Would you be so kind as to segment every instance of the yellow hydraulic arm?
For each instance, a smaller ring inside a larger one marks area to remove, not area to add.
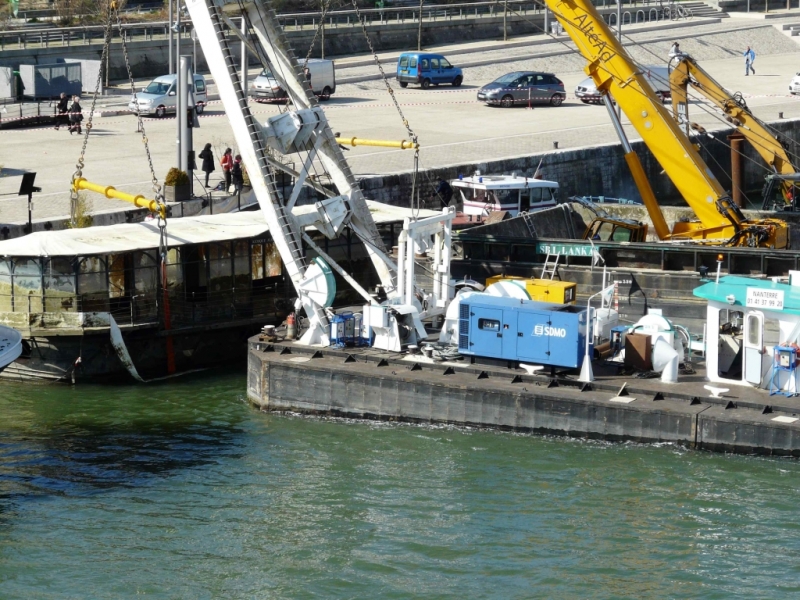
[[[633,62],[599,15],[590,0],[544,0],[588,63],[585,70],[601,93],[612,95],[662,167],[698,218],[700,222],[676,224],[668,239],[681,239],[709,243],[783,248],[788,246],[788,229],[785,222],[777,220],[748,221],[735,205],[666,109],[662,105],[642,72]],[[657,218],[663,222],[661,211],[654,198],[644,198],[649,213],[655,224]]]
[[[790,175],[796,171],[782,142],[758,119],[749,110],[743,98],[737,94],[732,95],[699,66],[691,56],[684,54],[676,57],[671,61],[670,84],[673,114],[678,123],[685,126],[688,134],[690,129],[703,130],[689,122],[687,89],[690,85],[718,107],[726,116],[728,121],[747,139],[762,158],[777,174]],[[783,198],[788,205],[792,205],[792,183],[784,180],[782,184]]]
[[[131,203],[138,207],[149,209],[152,213],[160,215],[162,218],[166,218],[166,205],[155,200],[145,198],[140,195],[133,195],[118,191],[112,186],[105,186],[89,182],[81,177],[74,180],[73,187],[76,191],[80,191],[84,190],[98,193],[110,198],[117,199]]]

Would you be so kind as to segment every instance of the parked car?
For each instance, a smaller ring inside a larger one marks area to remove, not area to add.
[[[130,100],[128,107],[132,112],[144,115],[154,115],[161,118],[168,112],[175,112],[177,100],[176,96],[177,74],[158,76]],[[207,101],[207,87],[204,77],[199,74],[193,74],[194,86],[194,97],[197,113],[201,114]]]
[[[800,94],[800,73],[797,73],[792,79],[789,85],[789,90],[791,95]]]
[[[481,88],[477,95],[477,99],[489,105],[498,105],[504,107],[511,107],[515,105],[540,104],[548,104],[554,106],[560,106],[566,97],[564,83],[551,73],[531,72],[513,72],[502,76],[493,82]]]
[[[443,55],[435,54],[414,52],[401,54],[397,64],[397,72],[396,77],[401,87],[405,88],[410,83],[419,84],[422,88],[427,89],[432,85],[449,84],[455,87],[461,86],[463,79],[463,73],[461,69],[452,65]]]
[[[666,67],[654,66],[648,66],[644,76],[653,88],[656,94],[663,102],[671,98],[669,79],[669,72]],[[603,100],[601,95],[597,90],[592,78],[587,78],[579,83],[575,90],[576,97],[585,103],[602,104]]]
[[[335,65],[333,61],[325,59],[309,59],[307,64],[308,76],[313,92],[322,100],[328,100],[336,89]],[[289,98],[268,66],[249,84],[249,94],[255,100],[260,102],[279,101],[285,101]]]

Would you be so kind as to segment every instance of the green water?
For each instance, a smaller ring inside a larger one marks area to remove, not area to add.
[[[208,375],[167,384],[111,387],[1,385],[0,411],[0,599],[15,598],[411,598],[788,598],[800,593],[800,541],[797,503],[800,463],[792,460],[713,455],[673,447],[602,443],[449,428],[326,420],[259,413],[246,403],[244,373]]]

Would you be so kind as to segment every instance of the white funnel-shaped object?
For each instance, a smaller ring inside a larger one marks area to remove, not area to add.
[[[658,338],[653,348],[652,358],[653,370],[657,372],[661,372],[661,381],[665,383],[676,383],[678,379],[679,354],[667,341],[662,338]]]

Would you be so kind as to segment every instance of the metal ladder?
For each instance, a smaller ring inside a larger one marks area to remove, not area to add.
[[[272,169],[267,159],[268,155],[261,136],[261,127],[249,109],[247,98],[241,80],[237,65],[232,54],[219,12],[220,10],[216,5],[209,3],[209,10],[217,40],[222,52],[229,75],[234,85],[239,107],[246,121],[249,135],[257,157],[262,176],[269,189],[270,200],[286,242],[301,274],[305,271],[306,264],[300,240],[300,234],[293,220],[288,217],[286,209],[279,201],[280,197]]]
[[[546,256],[546,260],[543,267],[542,272],[541,279],[548,279],[553,280],[557,270],[560,254],[552,254],[548,253]],[[551,266],[550,263],[551,257],[556,257]],[[549,278],[546,276],[549,275]]]
[[[537,238],[537,234],[535,226],[530,214],[526,211],[521,213],[521,216],[527,227],[530,233],[532,238]]]

